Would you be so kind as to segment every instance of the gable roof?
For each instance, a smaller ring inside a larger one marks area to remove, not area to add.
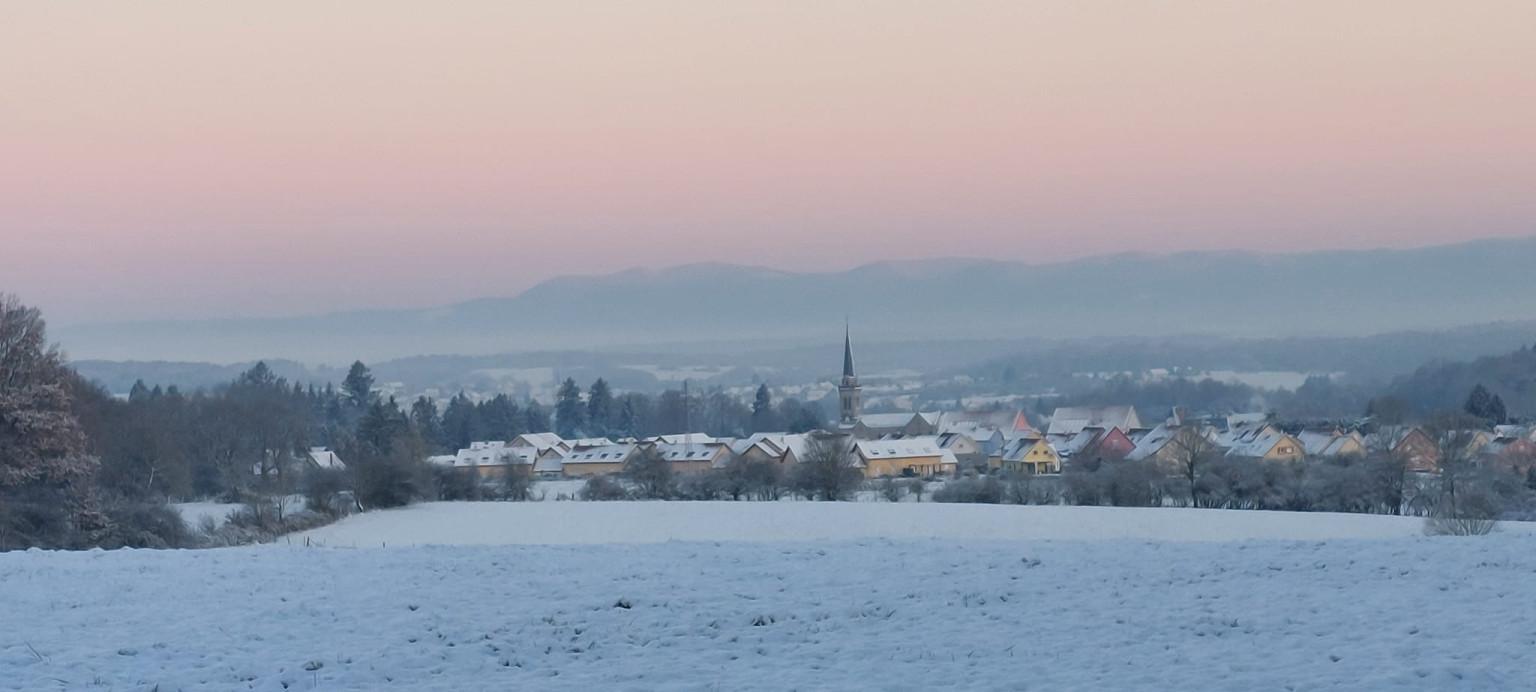
[[[563,464],[615,463],[626,461],[636,451],[637,445],[630,443],[615,444],[573,451],[560,459]]]
[[[860,440],[855,443],[855,452],[863,459],[896,459],[934,457],[944,457],[945,450],[939,448],[936,437],[928,436],[922,436],[891,440]]]
[[[1110,428],[1118,428],[1123,431],[1141,427],[1134,406],[1106,406],[1104,407],[1059,407],[1054,411],[1047,431],[1047,435],[1074,435],[1087,427]]]
[[[1165,423],[1154,428],[1140,433],[1134,440],[1135,447],[1126,455],[1126,459],[1133,461],[1140,461],[1153,457],[1159,453],[1181,433],[1182,427],[1169,425]]]

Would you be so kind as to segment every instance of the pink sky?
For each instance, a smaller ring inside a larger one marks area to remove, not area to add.
[[[794,269],[834,269],[885,259],[964,255],[1048,261],[1119,251],[1410,246],[1536,232],[1536,2],[956,2],[511,2],[9,3],[0,6],[0,289],[17,292],[61,322],[165,317],[309,313],[362,306],[428,305],[517,291],[547,276],[702,261],[731,261]]]

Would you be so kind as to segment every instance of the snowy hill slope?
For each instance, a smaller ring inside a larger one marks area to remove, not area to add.
[[[1347,538],[1402,538],[1421,534],[1421,519],[1373,515],[1184,509],[883,503],[580,502],[486,503],[429,503],[396,510],[367,513],[291,538],[298,545],[305,539],[328,546],[356,546],[650,543],[673,541],[786,541],[891,538],[1099,540],[1224,541],[1259,539],[1312,540]],[[1504,530],[1520,532],[1528,525],[1510,524]]]
[[[0,690],[465,690],[722,689],[1491,690],[1536,688],[1528,583],[1536,567],[1536,537],[1506,533],[1487,537],[1243,542],[860,540],[856,541],[343,549],[260,547],[199,551],[32,552],[0,554],[4,627],[0,629]],[[1205,514],[1203,522],[1226,522],[1226,515]]]

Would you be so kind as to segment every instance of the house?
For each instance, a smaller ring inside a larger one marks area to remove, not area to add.
[[[1225,454],[1229,457],[1285,462],[1302,461],[1306,456],[1305,448],[1299,440],[1274,425],[1265,424],[1238,426],[1218,435],[1214,439],[1216,445],[1226,450]]]
[[[844,426],[845,430],[850,431],[856,439],[875,439],[895,435],[910,437],[935,435],[937,428],[936,424],[939,418],[938,413],[889,413],[867,414],[858,417],[851,426]]]
[[[737,458],[752,461],[767,461],[781,465],[792,465],[804,458],[807,445],[810,438],[810,434],[764,433],[758,433],[745,438],[740,438],[732,443],[732,451]]]
[[[561,475],[572,478],[581,478],[619,473],[623,471],[625,466],[638,452],[638,445],[633,443],[617,443],[612,445],[592,447],[570,452],[560,457]]]
[[[1172,467],[1182,462],[1180,458],[1181,448],[1178,442],[1181,435],[1201,435],[1198,429],[1177,424],[1164,423],[1153,428],[1134,431],[1128,436],[1134,444],[1133,449],[1124,456],[1129,461],[1151,461],[1163,466]]]
[[[1094,427],[1106,430],[1117,429],[1123,432],[1143,427],[1133,406],[1108,406],[1106,407],[1059,407],[1053,413],[1047,431],[1047,436],[1072,436],[1087,428]]]
[[[1096,468],[1099,463],[1105,460],[1122,459],[1135,448],[1135,444],[1122,429],[1117,427],[1105,428],[1097,426],[1080,427],[1074,434],[1047,434],[1046,439],[1054,448],[1063,461],[1085,464],[1085,468]]]
[[[1062,459],[1055,449],[1044,438],[1037,435],[1016,437],[1007,442],[996,457],[988,458],[989,470],[1012,473],[1034,475],[1057,474],[1061,472]]]
[[[519,435],[506,444],[510,447],[529,448],[542,452],[557,448],[567,452],[571,447],[558,435],[552,432],[543,432],[541,433],[527,433]]]
[[[346,465],[335,452],[325,447],[311,447],[305,456],[306,468],[336,470],[346,470]]]
[[[1480,459],[1486,464],[1520,474],[1528,474],[1536,463],[1536,443],[1518,433],[1512,435],[1495,437],[1479,451]]]
[[[1350,457],[1364,457],[1367,451],[1364,438],[1355,432],[1345,433],[1336,429],[1329,430],[1302,430],[1294,436],[1301,443],[1307,457],[1316,459]]]
[[[1434,473],[1438,471],[1440,456],[1439,444],[1419,427],[1396,427],[1384,429],[1378,432],[1372,441],[1375,446],[1386,449],[1393,455],[1402,460],[1408,470],[1417,473]]]
[[[990,455],[987,447],[979,443],[967,434],[955,432],[937,434],[936,439],[939,447],[952,453],[962,467],[975,468],[985,468]]]
[[[484,479],[505,477],[510,472],[519,472],[532,473],[537,454],[533,449],[525,447],[514,448],[501,441],[472,442],[470,447],[459,450],[455,456],[453,465],[456,471]]]
[[[856,462],[867,478],[904,477],[919,477],[939,475],[953,475],[957,469],[958,463],[954,455],[938,446],[936,438],[930,436],[881,440],[860,440],[854,443],[853,453],[857,458]]]
[[[672,473],[682,475],[703,473],[726,464],[732,457],[729,446],[712,438],[707,442],[648,442],[641,445],[642,450],[654,453],[670,465]]]

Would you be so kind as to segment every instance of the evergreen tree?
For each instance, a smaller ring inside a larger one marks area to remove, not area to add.
[[[343,393],[354,409],[361,410],[367,407],[373,397],[373,388],[375,384],[375,380],[370,371],[361,361],[356,361],[351,366],[348,374],[342,383]]]
[[[612,422],[614,403],[614,399],[608,383],[603,378],[597,378],[588,389],[587,418],[588,429],[591,434],[599,436],[608,434],[608,429]]]
[[[401,411],[393,398],[386,402],[374,401],[359,422],[357,434],[357,439],[359,443],[368,447],[368,451],[380,455],[390,455],[396,440],[407,436],[410,432],[409,421]]]
[[[509,441],[525,431],[523,426],[524,420],[518,405],[503,393],[480,405],[480,418],[488,436],[496,440]]]
[[[524,407],[525,431],[533,433],[551,431],[550,415],[547,409],[536,401],[531,401]]]
[[[619,405],[616,419],[610,428],[609,433],[622,438],[639,438],[640,422],[640,413],[638,409],[639,394],[631,394],[623,397]]]
[[[774,429],[774,413],[770,392],[766,384],[761,384],[756,391],[752,407],[751,420],[752,432],[766,432]]]
[[[585,424],[585,408],[581,399],[581,390],[572,378],[567,378],[561,385],[557,393],[557,399],[555,413],[556,432],[563,438],[578,438]]]
[[[479,419],[479,410],[464,393],[460,392],[449,403],[442,416],[443,441],[446,448],[454,450],[466,448],[479,436],[483,426]]]
[[[1502,401],[1488,391],[1480,382],[1472,389],[1464,406],[1464,411],[1473,416],[1499,424],[1503,423],[1506,412]]]
[[[412,405],[410,416],[411,422],[429,448],[434,450],[443,448],[444,443],[442,421],[436,403],[431,399],[425,396],[420,396]]]
[[[131,387],[128,399],[130,403],[133,403],[145,400],[150,396],[150,391],[142,379],[138,379]]]

